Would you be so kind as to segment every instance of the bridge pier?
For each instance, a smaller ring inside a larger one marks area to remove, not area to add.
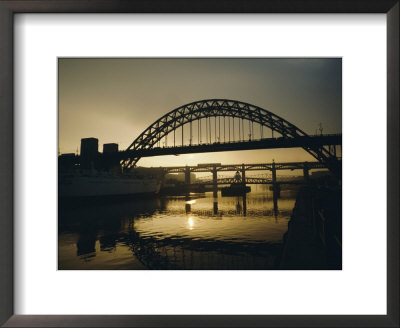
[[[246,185],[246,179],[245,170],[245,166],[246,165],[242,164],[242,170],[241,168],[242,178],[242,184],[244,188]]]
[[[216,197],[217,197],[218,188],[217,177],[217,170],[216,165],[213,165],[213,171],[212,169],[213,179],[213,196]]]
[[[186,213],[190,213],[191,211],[191,205],[188,201],[190,200],[188,192],[185,197],[185,211]]]
[[[246,193],[244,193],[242,198],[243,200],[243,216],[247,216],[247,204],[246,197]]]
[[[280,186],[277,182],[276,171],[276,166],[274,160],[272,163],[272,181],[273,197],[275,198],[279,198],[280,196]]]
[[[218,214],[218,203],[217,199],[214,198],[213,207],[213,214],[216,215]]]
[[[275,218],[277,218],[278,212],[278,197],[277,192],[274,191],[273,194],[273,202],[274,214]]]
[[[190,169],[187,165],[185,168],[185,184],[186,186],[190,185],[191,181],[190,176],[191,171],[190,173]]]
[[[186,213],[190,213],[191,211],[191,205],[187,203],[185,205],[185,211]]]

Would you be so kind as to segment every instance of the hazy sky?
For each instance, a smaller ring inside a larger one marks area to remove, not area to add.
[[[247,102],[268,110],[282,117],[309,134],[315,134],[321,122],[324,133],[342,133],[342,74],[341,59],[144,59],[59,59],[59,151],[63,153],[76,152],[81,138],[94,137],[99,139],[99,150],[102,151],[102,144],[114,142],[119,144],[120,150],[126,149],[139,134],[160,117],[175,108],[194,101],[213,98],[223,98]],[[315,160],[302,149],[288,149],[286,150],[262,150],[143,158],[138,162],[138,166],[166,166],[216,162],[220,163],[269,162],[273,159],[278,162]]]

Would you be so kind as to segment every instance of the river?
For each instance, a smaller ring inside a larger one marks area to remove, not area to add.
[[[179,196],[163,196],[112,203],[101,203],[93,205],[61,207],[59,211],[58,232],[58,269],[63,270],[113,270],[170,269],[219,270],[232,269],[237,270],[260,269],[269,270],[277,268],[282,248],[282,243],[295,202],[296,192],[283,190],[275,208],[272,193],[265,185],[252,186],[252,191],[245,196],[221,197],[220,191],[215,198],[212,192]]]

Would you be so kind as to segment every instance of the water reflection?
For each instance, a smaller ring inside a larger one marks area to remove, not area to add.
[[[110,204],[99,204],[83,207],[67,208],[59,207],[59,269],[274,269],[279,258],[283,236],[287,229],[287,223],[294,205],[295,192],[282,192],[281,199],[274,199],[272,192],[255,190],[243,197],[214,197],[213,192],[202,194],[192,194],[180,197],[165,197]]]
[[[190,230],[192,230],[194,226],[194,218],[192,217],[188,217],[188,225]]]

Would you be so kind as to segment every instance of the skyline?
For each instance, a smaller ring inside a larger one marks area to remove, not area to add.
[[[103,143],[118,143],[120,150],[126,149],[141,132],[166,113],[185,104],[203,99],[220,98],[242,101],[261,107],[283,118],[309,134],[315,134],[322,123],[323,133],[341,133],[342,106],[342,75],[340,58],[310,59],[232,59],[145,59],[127,58],[93,59],[61,58],[59,62],[59,150],[62,154],[75,152],[79,146],[81,138],[94,137],[99,139],[99,152]],[[174,156],[162,156],[163,166],[186,165],[208,162],[234,163],[239,162],[266,162],[310,161],[315,160],[304,149],[280,149],[226,152],[218,153],[218,160],[214,160],[217,153],[209,153]],[[137,166],[160,166],[160,156],[140,159]]]

